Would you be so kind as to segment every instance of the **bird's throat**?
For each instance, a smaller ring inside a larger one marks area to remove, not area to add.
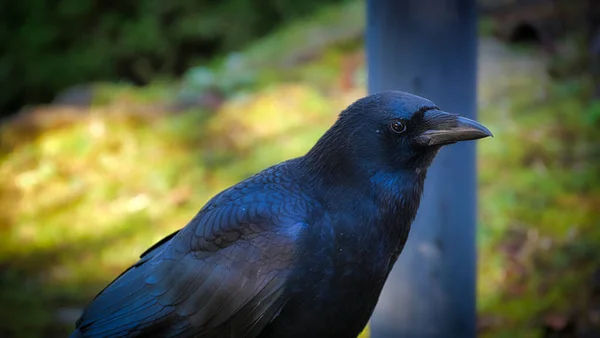
[[[426,169],[418,170],[395,172],[380,172],[373,176],[371,180],[372,184],[372,191],[381,216],[378,226],[383,236],[382,241],[387,242],[390,246],[389,250],[398,251],[395,255],[394,260],[402,249],[407,239],[412,223],[416,216],[422,194],[427,171]]]

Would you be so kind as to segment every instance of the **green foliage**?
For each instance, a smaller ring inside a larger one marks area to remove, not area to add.
[[[226,95],[258,85],[294,79],[303,76],[305,69],[298,71],[296,66],[304,64],[308,61],[331,56],[331,46],[337,46],[336,51],[351,50],[362,44],[362,36],[365,26],[364,1],[350,1],[340,5],[334,5],[320,9],[316,14],[306,19],[291,22],[272,34],[256,41],[245,50],[227,54],[223,59],[215,59],[211,66],[200,66],[192,68],[186,72],[182,85],[180,95],[183,100],[197,96],[199,92],[210,90],[216,90]],[[337,68],[333,62],[339,62],[339,58],[329,61],[327,66]],[[327,67],[321,67],[322,75],[327,75]]]
[[[240,50],[257,38],[265,35],[283,23],[307,15],[324,4],[341,2],[345,0],[309,1],[182,0],[172,1],[161,1],[149,0],[110,2],[81,0],[64,0],[53,2],[38,0],[4,2],[0,11],[0,44],[6,49],[0,56],[0,87],[4,88],[0,99],[0,111],[18,108],[20,104],[48,101],[60,90],[72,85],[87,82],[124,80],[135,83],[147,83],[159,75],[177,75],[188,69],[192,65],[209,60],[222,53]]]
[[[514,83],[508,89],[511,98],[503,104],[491,105],[481,112],[483,120],[490,126],[499,142],[480,142],[480,201],[481,223],[479,237],[479,310],[481,317],[502,327],[492,327],[484,332],[483,337],[503,337],[506,333],[516,337],[539,336],[552,315],[568,320],[571,313],[586,313],[591,292],[587,282],[594,271],[600,267],[600,253],[597,249],[600,233],[597,228],[600,218],[597,209],[600,204],[600,173],[598,120],[594,120],[598,103],[589,99],[589,83],[582,80],[559,83],[546,83],[544,77],[531,76],[523,81]],[[538,95],[533,94],[529,88],[538,88]]]

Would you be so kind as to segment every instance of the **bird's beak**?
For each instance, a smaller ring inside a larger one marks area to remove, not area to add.
[[[461,141],[472,140],[493,136],[490,130],[481,124],[475,121],[458,115],[436,110],[431,110],[424,113],[424,122],[426,129],[415,138],[419,145],[426,146],[446,145]]]

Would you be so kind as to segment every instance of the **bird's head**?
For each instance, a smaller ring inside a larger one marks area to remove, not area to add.
[[[360,98],[343,111],[334,125],[317,144],[314,149],[323,153],[320,161],[327,161],[342,170],[348,165],[356,164],[369,171],[413,169],[426,169],[430,164],[441,147],[457,142],[477,139],[492,136],[491,132],[480,123],[453,113],[444,112],[432,102],[422,97],[399,91],[386,91]]]

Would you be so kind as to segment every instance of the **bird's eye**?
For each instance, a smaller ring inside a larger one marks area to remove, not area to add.
[[[406,125],[403,121],[399,120],[395,120],[391,122],[390,127],[392,130],[394,132],[399,134],[405,131],[406,129]]]

